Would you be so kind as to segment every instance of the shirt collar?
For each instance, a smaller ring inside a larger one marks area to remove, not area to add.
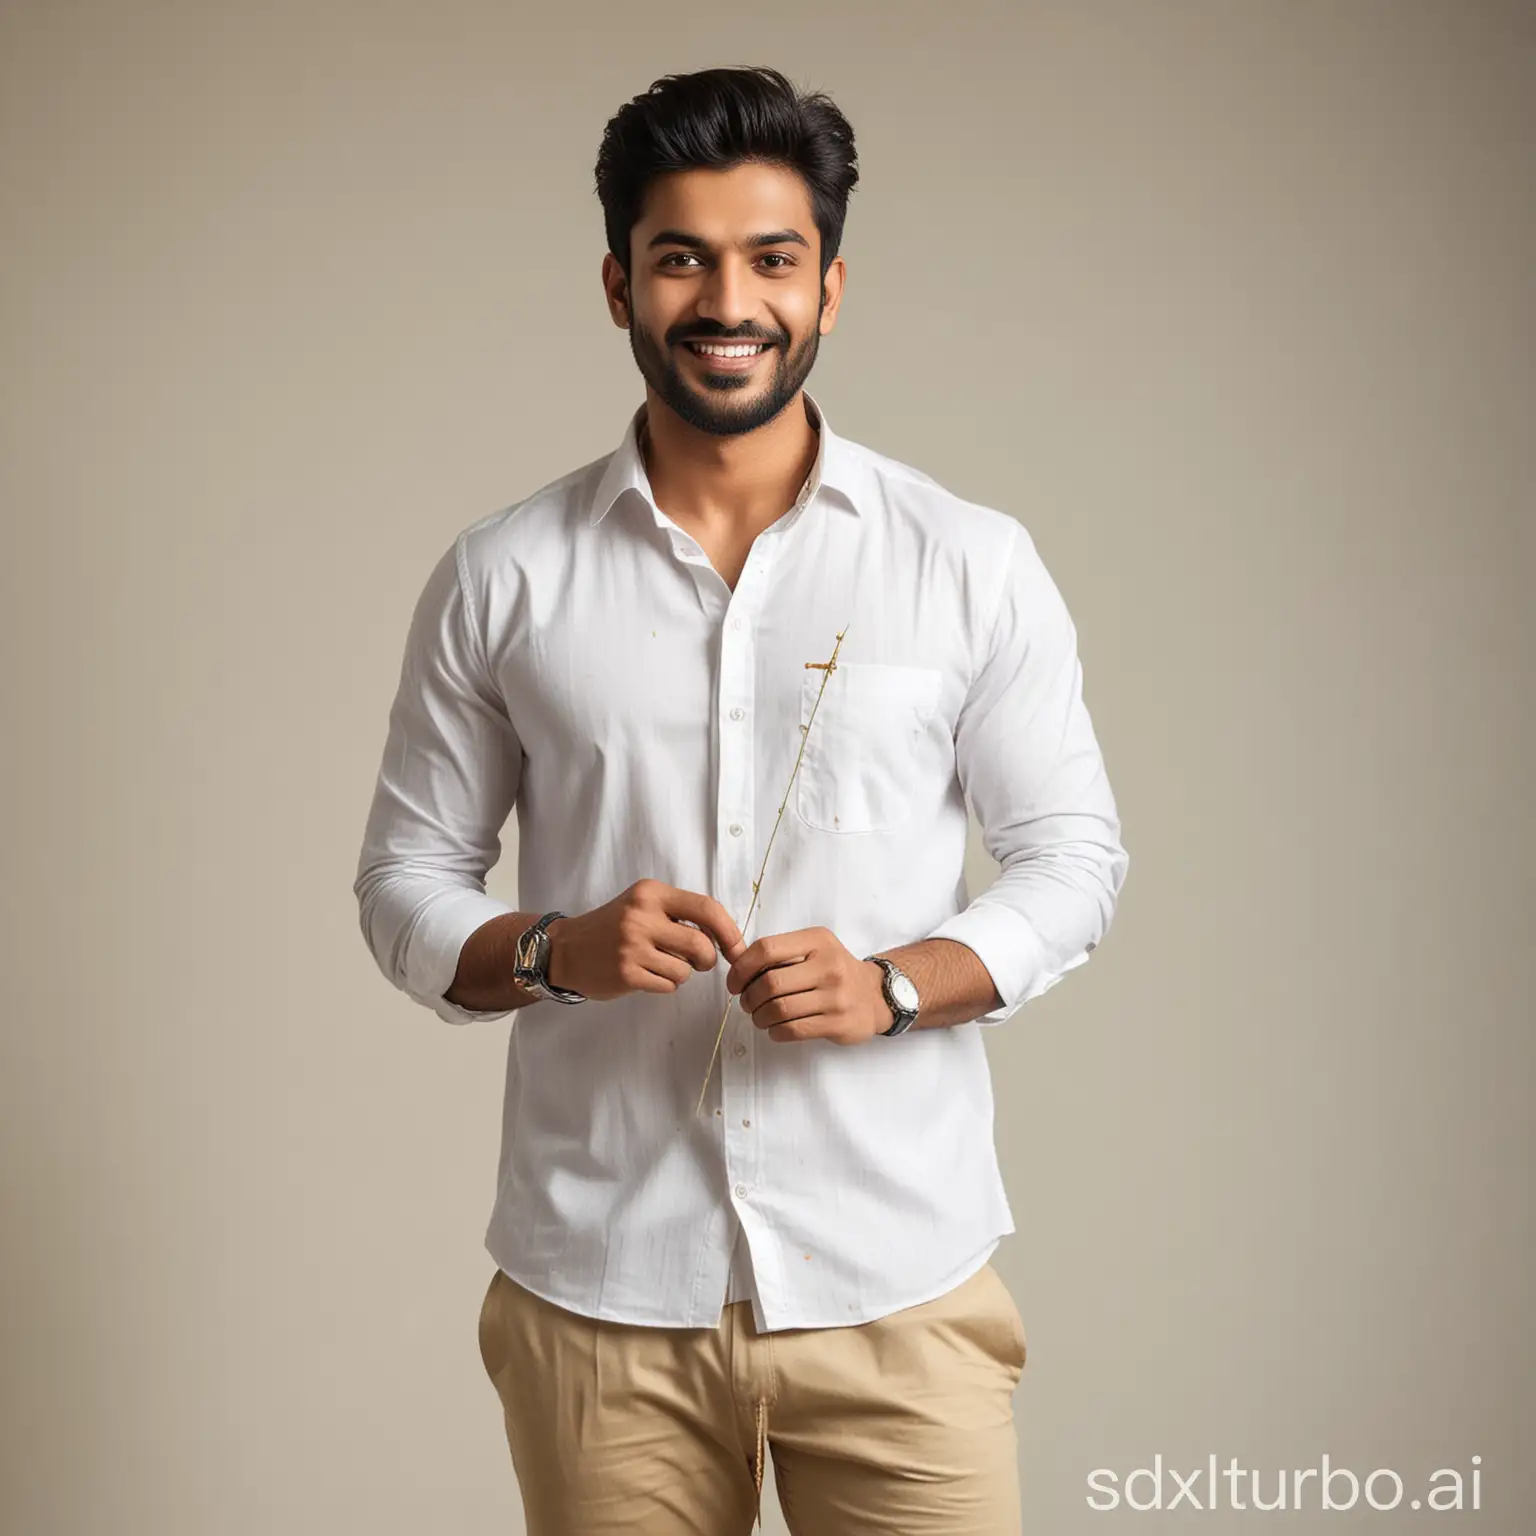
[[[849,510],[860,514],[869,488],[869,472],[855,444],[834,434],[820,405],[807,390],[801,390],[811,419],[818,427],[818,449],[812,468],[797,503],[808,502],[820,488],[838,493]],[[626,491],[635,490],[648,502],[654,514],[657,510],[639,447],[639,429],[648,407],[643,402],[632,414],[618,449],[611,455],[598,484],[590,509],[589,524],[596,525]]]

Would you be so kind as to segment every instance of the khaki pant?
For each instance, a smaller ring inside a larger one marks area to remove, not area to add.
[[[765,1454],[772,1455],[781,1506],[793,1536],[1016,1536],[1022,1527],[1012,1397],[1027,1358],[1023,1320],[991,1263],[939,1298],[857,1326],[758,1333],[747,1301],[727,1305],[718,1329],[662,1328],[609,1322],[573,1313],[527,1291],[497,1268],[487,1288],[478,1324],[482,1360],[499,1397],[530,1536],[747,1536],[759,1511]]]

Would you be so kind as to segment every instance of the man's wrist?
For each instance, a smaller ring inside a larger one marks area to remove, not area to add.
[[[965,1023],[1002,1004],[991,977],[978,955],[963,942],[946,938],[931,938],[881,951],[912,978],[921,999],[920,1013],[911,1029],[921,1030]]]

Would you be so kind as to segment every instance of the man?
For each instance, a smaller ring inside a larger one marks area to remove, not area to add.
[[[435,567],[416,606],[355,885],[364,935],[389,979],[451,1023],[514,1018],[479,1346],[500,1400],[530,1530],[538,1536],[745,1531],[758,1511],[766,1454],[795,1533],[997,1533],[1020,1528],[1012,1397],[1026,1359],[1023,1323],[989,1256],[1014,1226],[995,1159],[991,1086],[980,1026],[998,1025],[1084,960],[1107,931],[1129,859],[1082,691],[1074,625],[1026,530],[1012,515],[963,501],[921,472],[836,435],[804,384],[844,292],[841,227],[856,173],[851,129],[825,96],[802,96],[775,70],[720,70],[660,80],[609,123],[597,167],[609,247],[601,274],[610,315],[628,334],[646,391],[616,450],[463,530]],[[963,870],[968,799],[1002,872],[967,906]],[[522,912],[484,892],[515,805]]]

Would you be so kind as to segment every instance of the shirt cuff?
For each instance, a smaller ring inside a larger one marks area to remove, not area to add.
[[[1002,1003],[999,1007],[977,1016],[973,1022],[992,1027],[1005,1021],[1032,996],[1031,985],[1039,975],[1041,964],[1040,945],[1030,925],[1015,911],[979,897],[965,909],[946,920],[927,937],[949,939],[963,943],[976,954],[990,974]]]
[[[409,994],[448,1023],[467,1023],[494,1020],[505,1017],[516,1010],[477,1011],[465,1009],[447,1000],[444,995],[454,982],[462,949],[469,938],[484,924],[501,915],[516,911],[516,907],[478,890],[462,889],[449,892],[437,898],[422,916],[410,937],[406,968]]]

